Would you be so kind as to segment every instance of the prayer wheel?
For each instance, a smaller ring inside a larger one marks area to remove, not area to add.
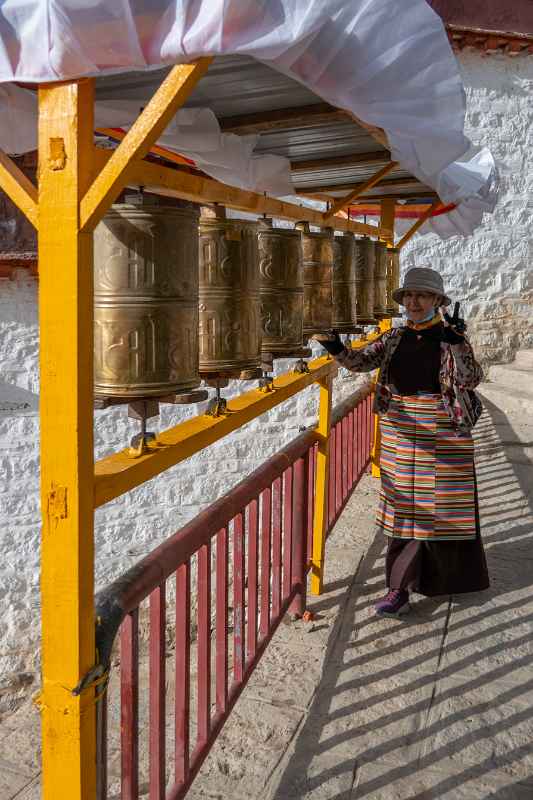
[[[375,324],[374,307],[374,281],[375,259],[375,248],[374,243],[371,239],[364,237],[355,241],[357,286],[356,290],[357,304],[357,320],[359,325],[366,325]]]
[[[297,223],[296,228],[302,231],[302,241],[304,276],[304,338],[332,328],[333,314],[332,282],[333,262],[333,230],[329,229],[315,233],[310,231],[308,222]]]
[[[207,216],[202,213],[199,230],[199,332],[200,374],[207,379],[217,379],[223,377],[233,377],[248,379],[261,376],[261,329],[257,232],[257,224],[236,220],[226,220],[224,216]]]
[[[387,316],[393,317],[399,315],[399,306],[393,299],[393,292],[399,287],[400,275],[400,252],[398,248],[388,247],[387,250]]]
[[[374,245],[375,249],[374,284],[374,315],[377,320],[382,319],[386,317],[387,296],[387,248],[385,243],[381,241],[376,241]]]
[[[337,331],[343,333],[353,333],[357,327],[357,277],[356,240],[352,233],[347,232],[342,236],[336,236],[333,240],[333,253],[334,257],[333,264],[332,290],[333,298],[333,316],[332,327]]]
[[[274,228],[270,219],[264,219],[259,222],[258,238],[262,340],[261,349],[264,354],[271,354],[276,358],[298,357],[304,354],[303,349],[304,281],[301,233],[297,230]]]
[[[198,366],[198,211],[180,201],[139,194],[134,201],[113,206],[96,229],[94,235],[94,294],[95,298],[94,349],[94,369],[95,395],[99,398],[122,398],[126,400],[161,397],[188,392],[200,385]]]

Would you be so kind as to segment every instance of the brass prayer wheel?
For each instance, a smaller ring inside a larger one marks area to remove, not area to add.
[[[301,234],[299,230],[295,230],[273,227],[271,219],[259,220],[258,235],[259,271],[260,281],[260,306],[262,334],[261,351],[279,357],[302,356],[303,340],[304,296],[304,281]]]
[[[398,248],[388,247],[387,250],[387,315],[391,317],[399,315],[399,307],[393,298],[393,292],[399,287],[400,277],[400,252]]]
[[[329,229],[319,232],[310,232],[308,222],[297,223],[296,228],[302,231],[302,241],[304,276],[304,338],[332,328],[333,314],[332,282],[333,262],[333,230]]]
[[[356,242],[353,233],[346,232],[341,236],[335,236],[333,240],[333,275],[332,279],[333,311],[332,327],[339,332],[350,333],[354,332],[357,327],[357,277]]]
[[[129,399],[167,396],[192,390],[201,384],[198,369],[198,211],[182,202],[140,194],[133,203],[114,204],[94,232],[94,290],[95,302],[94,343],[94,379],[96,396]]]
[[[223,217],[201,215],[199,232],[199,338],[200,372],[205,378],[232,377],[250,378],[261,376],[261,321],[260,316],[257,224],[238,220],[227,220]]]
[[[374,242],[366,237],[355,240],[357,288],[356,290],[357,304],[357,320],[359,325],[366,325],[375,324],[376,320],[374,314],[374,282],[375,260],[375,249]]]
[[[374,288],[374,315],[378,320],[386,317],[387,293],[387,247],[385,243],[381,241],[376,241],[374,245],[375,249]]]

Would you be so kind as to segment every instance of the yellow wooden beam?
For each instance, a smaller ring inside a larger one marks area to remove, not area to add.
[[[31,181],[13,161],[6,153],[0,150],[0,187],[12,201],[26,216],[35,228],[38,229],[38,208],[37,204],[38,200],[37,189]]]
[[[77,696],[71,692],[95,661],[93,574],[93,361],[93,296],[92,233],[79,230],[79,202],[88,187],[92,171],[90,160],[93,149],[93,80],[78,81],[39,87],[39,265],[41,502],[42,516],[41,579],[42,611],[42,722],[43,800],[95,800],[95,720],[94,687]]]
[[[158,434],[157,445],[151,452],[136,459],[131,458],[127,449],[102,459],[95,464],[95,506],[99,506],[123,494],[187,458],[288,399],[313,383],[335,373],[337,369],[336,362],[326,356],[308,362],[309,373],[288,373],[274,378],[275,391],[265,392],[258,388],[242,394],[228,401],[228,413],[222,416],[199,415]]]
[[[142,185],[146,190],[203,204],[216,203],[238,210],[296,221],[304,220],[318,226],[324,225],[322,212],[292,203],[285,202],[260,194],[230,186],[213,179],[189,174],[167,167],[145,161],[137,161],[128,168],[128,185]],[[331,221],[336,230],[349,231],[357,234],[377,237],[379,233],[378,227],[357,222],[353,222],[341,217],[336,217]],[[101,148],[94,148],[95,171],[102,169],[111,158],[109,151]]]
[[[349,194],[335,202],[329,210],[323,214],[323,220],[327,221],[340,211],[349,206],[352,201],[376,185],[397,166],[397,162],[393,161],[386,165],[367,181],[356,186]]]
[[[404,246],[414,235],[425,222],[429,219],[432,214],[441,204],[441,200],[436,200],[416,222],[411,227],[404,235],[397,244],[396,247],[400,251]]]
[[[381,203],[380,232],[380,238],[390,246],[394,245],[395,213],[395,209],[396,203],[394,199],[383,199]]]
[[[323,572],[328,514],[329,445],[329,438],[331,423],[332,389],[332,379],[330,375],[320,381],[319,416],[317,431],[319,437],[317,451],[314,518],[313,525],[313,537],[310,590],[312,594],[318,595],[322,593],[324,577]]]
[[[191,64],[179,64],[173,68],[132,126],[116,150],[114,150],[109,161],[96,178],[81,201],[81,229],[94,228],[109,206],[127,182],[129,168],[134,161],[143,158],[162,133],[178,109],[188,97],[200,79],[207,71],[212,58],[202,58]]]

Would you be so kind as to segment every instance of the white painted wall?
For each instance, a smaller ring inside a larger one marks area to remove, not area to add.
[[[443,242],[434,235],[414,237],[402,252],[402,269],[417,265],[430,265],[441,272],[453,299],[463,301],[469,324],[469,333],[477,352],[483,361],[511,361],[517,348],[533,346],[533,106],[533,57],[526,55],[513,58],[503,55],[484,56],[470,49],[459,56],[467,98],[466,134],[475,142],[488,145],[498,164],[501,180],[501,196],[494,213],[488,216],[472,237],[465,239],[455,237]]]
[[[404,252],[403,267],[425,262],[442,271],[453,296],[465,301],[475,344],[486,358],[508,360],[519,346],[533,346],[533,273],[529,267],[533,253],[530,230],[533,219],[532,105],[533,58],[527,56],[511,59],[503,55],[486,58],[475,52],[462,54],[461,61],[468,98],[468,132],[472,139],[489,145],[500,164],[503,195],[495,214],[468,240],[455,238],[443,243],[433,236],[415,239]],[[38,665],[38,568],[39,548],[37,283],[21,274],[17,281],[0,280],[0,552],[0,706]],[[96,512],[97,585],[106,584],[261,463],[282,444],[297,435],[300,426],[312,424],[316,411],[316,391],[308,391],[207,450]],[[124,445],[136,429],[123,408],[96,413],[95,434],[97,458]],[[203,408],[178,409],[166,406],[158,424],[162,429]],[[337,381],[336,400],[348,395],[357,386],[352,376]]]

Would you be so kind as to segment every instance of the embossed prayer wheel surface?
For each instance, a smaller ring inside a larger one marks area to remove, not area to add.
[[[299,354],[303,346],[304,286],[301,233],[297,230],[273,228],[271,220],[266,219],[259,222],[258,237],[262,342],[261,348],[264,353],[271,353],[278,357],[288,357]]]
[[[364,237],[355,241],[356,259],[357,291],[356,290],[357,302],[357,320],[359,325],[365,325],[374,324],[376,320],[374,314],[374,282],[375,260],[375,248],[374,243],[371,239]]]
[[[207,376],[236,376],[247,370],[260,369],[261,359],[261,321],[260,316],[257,224],[235,220],[215,219],[202,217],[200,221],[199,246],[200,374]]]
[[[333,240],[333,252],[334,256],[332,285],[333,301],[333,316],[332,327],[337,331],[347,333],[353,332],[357,327],[357,279],[356,240],[352,233],[344,233],[344,236],[335,236]]]
[[[377,320],[386,318],[387,292],[387,248],[384,242],[377,241],[374,245],[375,249],[374,286],[374,314]]]
[[[310,232],[309,223],[297,223],[297,229],[302,230],[302,243],[304,274],[304,338],[332,328],[333,314],[332,280],[333,264],[333,229],[319,232]]]
[[[95,395],[100,396],[131,398],[163,396],[196,388],[200,383],[198,366],[198,211],[177,205],[159,205],[157,197],[145,195],[137,204],[115,204],[97,227],[94,234],[94,270],[95,312],[94,345]]]
[[[392,293],[399,287],[400,273],[400,253],[399,249],[390,246],[387,250],[387,312],[388,316],[395,316],[399,314],[399,306],[393,299]]]

